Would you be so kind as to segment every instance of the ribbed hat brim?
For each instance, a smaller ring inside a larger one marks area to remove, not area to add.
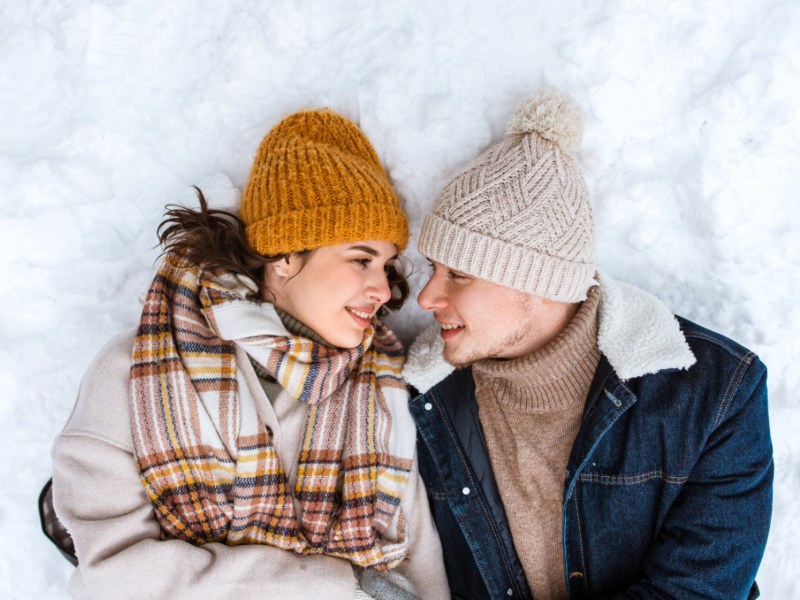
[[[370,235],[368,239],[393,242],[401,253],[408,243],[408,231],[406,217],[400,208],[384,203],[354,203],[312,207],[301,210],[287,211],[257,221],[246,228],[246,234],[249,245],[258,253],[264,255],[274,255],[338,244],[365,240],[365,235]]]
[[[597,267],[592,263],[580,263],[567,261],[537,252],[463,228],[430,212],[424,219],[418,245],[420,253],[432,260],[457,271],[507,287],[538,296],[561,302],[579,302],[585,300],[588,289],[597,282],[593,279]]]

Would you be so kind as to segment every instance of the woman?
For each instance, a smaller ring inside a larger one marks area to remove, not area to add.
[[[73,414],[54,446],[54,500],[57,513],[74,538],[79,563],[70,583],[74,598],[380,598],[449,598],[439,542],[416,467],[414,426],[407,411],[407,393],[401,379],[402,345],[375,316],[402,303],[409,290],[394,265],[408,238],[406,217],[369,141],[353,123],[330,111],[307,111],[286,117],[262,140],[243,195],[240,219],[223,211],[209,210],[200,191],[200,211],[173,207],[158,230],[166,255],[150,288],[137,330],[117,337],[102,350],[84,378]]]

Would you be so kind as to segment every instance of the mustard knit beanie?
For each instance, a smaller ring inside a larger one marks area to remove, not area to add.
[[[370,142],[355,124],[328,109],[299,112],[286,117],[264,137],[259,147],[242,197],[241,217],[245,224],[248,244],[261,255],[273,255],[362,240],[382,240],[394,243],[400,252],[405,249],[409,236],[406,216],[400,206],[399,200]]]
[[[419,242],[419,251],[430,259],[467,274],[531,294],[563,302],[581,302],[595,283],[595,236],[593,212],[581,171],[573,153],[579,147],[583,126],[581,112],[572,99],[557,90],[547,89],[520,104],[509,123],[505,139],[485,152],[447,184],[424,221]]]

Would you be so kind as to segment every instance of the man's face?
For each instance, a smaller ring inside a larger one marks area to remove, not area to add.
[[[455,367],[465,366],[486,358],[517,358],[544,347],[560,333],[575,313],[578,305],[560,303],[492,283],[449,268],[433,261],[433,274],[419,295],[418,302],[422,308],[433,311],[435,320],[442,324],[441,335],[444,341],[444,358]]]

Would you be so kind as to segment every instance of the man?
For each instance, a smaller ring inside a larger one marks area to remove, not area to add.
[[[511,121],[506,138],[481,156],[446,186],[423,225],[418,248],[433,264],[433,274],[418,298],[422,307],[433,312],[439,331],[424,333],[412,346],[404,375],[421,393],[410,405],[419,430],[419,461],[442,542],[452,593],[457,598],[755,598],[759,592],[753,581],[765,547],[771,514],[773,468],[767,409],[766,368],[753,353],[726,338],[672,314],[653,296],[596,272],[593,212],[575,155],[582,129],[580,111],[568,97],[550,89],[522,104]],[[454,371],[436,359],[440,350]]]

